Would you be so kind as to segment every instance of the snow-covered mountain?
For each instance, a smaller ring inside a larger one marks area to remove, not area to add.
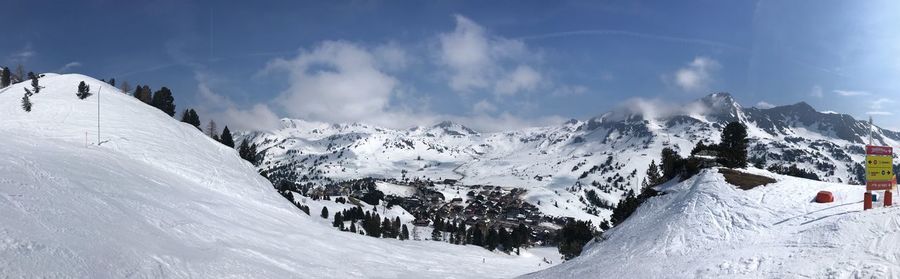
[[[510,277],[548,267],[540,256],[528,251],[518,256],[489,251],[480,247],[455,245],[431,241],[404,241],[376,238],[338,231],[330,226],[330,220],[304,214],[276,192],[271,184],[233,150],[212,140],[189,124],[179,122],[168,115],[91,77],[74,74],[61,75],[47,74],[39,80],[42,90],[31,97],[32,109],[29,113],[21,108],[24,89],[32,86],[27,81],[0,90],[0,232],[0,277],[31,278],[361,278]],[[93,95],[81,101],[75,96],[81,80],[90,86]],[[338,203],[306,200],[314,213],[326,205],[337,211]],[[98,101],[100,105],[100,145],[97,139]]]
[[[747,125],[751,140],[750,156],[764,165],[792,165],[812,171],[826,181],[848,183],[859,182],[862,171],[863,145],[868,135],[868,124],[844,114],[818,112],[806,103],[764,109],[743,107],[728,93],[715,93],[676,108],[642,105],[624,107],[584,121],[572,120],[557,126],[539,127],[504,132],[480,133],[457,123],[445,122],[429,127],[416,127],[405,130],[388,129],[359,123],[347,124],[330,124],[283,118],[281,130],[247,133],[243,135],[258,144],[262,161],[258,169],[280,177],[303,183],[323,184],[332,181],[369,176],[391,178],[457,179],[466,184],[488,184],[529,189],[527,199],[547,214],[594,220],[596,224],[609,217],[610,211],[590,204],[584,198],[586,191],[594,189],[608,205],[614,205],[629,189],[637,191],[651,160],[658,161],[661,150],[669,146],[686,157],[697,142],[718,143],[724,125],[732,121],[739,121]],[[875,127],[873,136],[875,143],[898,146],[900,133]]]
[[[611,278],[898,278],[900,270],[900,207],[883,208],[877,202],[873,210],[863,211],[862,199],[866,187],[815,181],[774,174],[751,168],[748,172],[774,178],[777,182],[745,191],[727,183],[723,175],[712,168],[681,183],[670,183],[659,187],[666,194],[648,199],[628,220],[603,234],[602,240],[589,242],[579,257],[546,270],[524,276],[524,278],[594,278],[599,275]],[[835,199],[833,203],[816,203],[812,201],[818,191],[832,191]]]

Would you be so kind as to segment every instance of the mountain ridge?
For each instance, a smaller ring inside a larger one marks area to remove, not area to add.
[[[608,112],[585,120],[572,120],[556,125],[486,133],[480,133],[449,121],[440,122],[428,128],[391,129],[363,124],[334,124],[332,129],[319,128],[308,130],[288,127],[269,132],[246,132],[241,135],[259,145],[261,161],[258,169],[275,180],[284,179],[301,184],[322,185],[336,181],[364,177],[441,180],[446,178],[461,179],[461,183],[501,185],[529,190],[528,200],[547,214],[595,220],[597,224],[608,217],[610,211],[585,201],[586,191],[594,189],[605,202],[613,205],[629,190],[637,192],[650,161],[658,160],[662,148],[669,147],[686,157],[697,142],[718,143],[722,127],[729,122],[738,121],[746,125],[751,140],[749,154],[755,163],[766,166],[794,164],[814,172],[827,181],[849,183],[862,182],[862,144],[867,135],[868,124],[849,115],[818,112],[805,102],[765,109],[741,106],[729,93],[713,93],[673,110],[641,104]],[[872,139],[877,143],[894,146],[900,141],[900,134],[875,126]],[[457,127],[448,133],[433,130]],[[283,118],[283,122],[303,121]]]

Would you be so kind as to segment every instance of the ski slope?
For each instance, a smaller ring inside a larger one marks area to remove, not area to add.
[[[21,109],[21,99],[28,82],[16,84],[0,92],[0,256],[0,273],[4,277],[143,278],[442,278],[496,278],[511,277],[545,268],[541,258],[558,256],[553,249],[534,249],[517,256],[491,252],[479,247],[452,245],[429,241],[406,241],[379,239],[336,231],[313,211],[311,217],[304,214],[275,192],[269,182],[257,174],[252,165],[240,159],[235,151],[208,138],[191,125],[183,123],[93,78],[75,74],[60,75],[48,74],[39,80],[43,89],[32,97],[33,109],[27,113]],[[75,92],[80,81],[86,81],[94,95],[84,100],[77,99]],[[98,98],[101,104],[100,145],[97,139]]]
[[[879,202],[874,210],[862,212],[863,187],[820,182],[777,175],[760,170],[749,170],[754,173],[776,178],[778,182],[745,191],[728,184],[716,170],[708,170],[682,183],[663,186],[664,195],[652,198],[645,203],[626,221],[605,234],[606,239],[586,246],[581,256],[547,270],[523,276],[527,278],[593,278],[600,275],[611,278],[900,278],[900,208],[883,208]],[[835,196],[835,203],[818,204],[812,201],[819,190],[832,191]]]

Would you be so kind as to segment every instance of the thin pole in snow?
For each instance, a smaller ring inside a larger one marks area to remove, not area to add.
[[[97,94],[98,100],[98,123],[98,147],[101,143],[100,138],[100,93],[102,90],[102,85],[98,90]]]
[[[872,130],[873,122],[872,117],[870,114],[869,121],[869,127],[868,144],[871,145],[872,145]]]

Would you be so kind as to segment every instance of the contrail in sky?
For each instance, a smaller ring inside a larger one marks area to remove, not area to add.
[[[520,37],[521,40],[536,40],[561,37],[578,36],[592,35],[601,36],[624,36],[645,39],[684,43],[711,46],[740,51],[746,51],[746,48],[721,42],[701,39],[677,37],[661,35],[643,33],[621,30],[599,29],[592,29],[590,30],[579,30],[550,33],[528,36]]]

